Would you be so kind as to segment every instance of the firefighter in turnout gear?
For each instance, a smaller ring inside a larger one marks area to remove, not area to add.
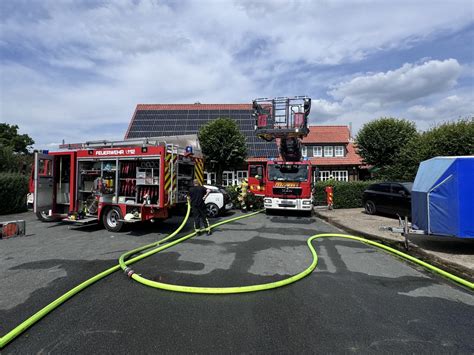
[[[249,186],[246,178],[241,179],[240,192],[238,199],[240,202],[242,212],[247,212],[246,199],[248,190],[248,186]]]
[[[199,235],[204,231],[206,231],[208,236],[212,234],[209,222],[206,215],[206,208],[205,201],[210,192],[210,190],[200,185],[199,181],[196,178],[193,183],[195,185],[189,189],[189,195],[191,204],[192,212],[194,219],[194,226],[195,232]]]

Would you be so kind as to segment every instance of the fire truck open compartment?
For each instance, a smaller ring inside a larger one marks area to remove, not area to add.
[[[160,157],[155,158],[127,159],[101,160],[96,161],[84,160],[78,160],[78,197],[79,205],[86,203],[94,193],[100,196],[104,202],[132,204],[139,204],[146,202],[151,205],[160,205],[159,187],[160,183]]]

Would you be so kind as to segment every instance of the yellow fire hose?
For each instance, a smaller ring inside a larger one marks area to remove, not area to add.
[[[313,260],[309,267],[297,274],[286,279],[275,282],[257,285],[226,287],[204,287],[184,286],[167,284],[149,280],[138,275],[131,269],[128,266],[142,259],[180,243],[196,235],[196,232],[188,234],[165,245],[161,245],[178,234],[187,222],[190,212],[190,206],[188,201],[188,207],[186,215],[180,226],[172,234],[161,240],[130,251],[122,255],[119,259],[119,264],[104,271],[89,279],[70,290],[20,324],[5,335],[0,338],[0,349],[4,348],[10,342],[53,310],[82,290],[99,280],[122,268],[126,273],[130,277],[136,281],[152,287],[173,291],[191,293],[222,294],[253,292],[271,289],[281,287],[295,282],[303,278],[309,274],[315,269],[318,259],[317,254],[312,244],[315,239],[322,238],[335,237],[349,239],[359,241],[379,248],[422,266],[428,269],[462,285],[472,290],[474,289],[474,283],[468,281],[388,246],[363,238],[342,234],[336,234],[330,233],[313,235],[307,241],[307,245],[311,252]],[[218,222],[210,227],[212,228],[241,219],[253,216],[261,212],[259,211]],[[128,260],[125,260],[132,255],[154,247],[156,248]]]

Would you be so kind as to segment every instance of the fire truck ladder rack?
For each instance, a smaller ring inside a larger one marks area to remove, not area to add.
[[[262,139],[268,141],[279,139],[280,153],[283,159],[287,161],[297,161],[301,160],[301,145],[300,140],[308,135],[309,131],[308,124],[308,117],[311,107],[311,99],[307,96],[297,96],[293,97],[260,98],[253,100],[253,115],[255,119],[255,128],[257,136]]]

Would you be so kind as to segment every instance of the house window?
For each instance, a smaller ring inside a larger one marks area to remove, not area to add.
[[[344,146],[335,146],[334,148],[334,152],[336,157],[344,157]]]
[[[319,179],[320,181],[324,181],[332,179],[338,181],[348,181],[348,171],[344,170],[346,171],[320,171],[319,174]]]
[[[240,170],[238,171],[237,172],[237,179],[236,184],[241,184],[241,180],[248,177],[248,172],[245,170]]]
[[[204,172],[204,183],[210,185],[215,185],[216,181],[216,174],[213,172]]]
[[[324,146],[324,156],[327,157],[332,157],[333,155],[333,146]]]
[[[302,146],[302,155],[303,157],[307,157],[307,148],[306,146]]]
[[[338,181],[348,181],[348,171],[346,170],[342,171],[332,171],[332,175],[335,180]]]
[[[223,186],[228,186],[233,185],[234,181],[234,172],[232,171],[224,171],[223,174],[222,178],[222,182]]]
[[[330,171],[320,171],[319,174],[319,179],[320,181],[324,181],[329,180],[330,176],[331,176]]]
[[[323,156],[322,147],[323,146],[313,146],[313,156],[316,157],[321,157]]]

